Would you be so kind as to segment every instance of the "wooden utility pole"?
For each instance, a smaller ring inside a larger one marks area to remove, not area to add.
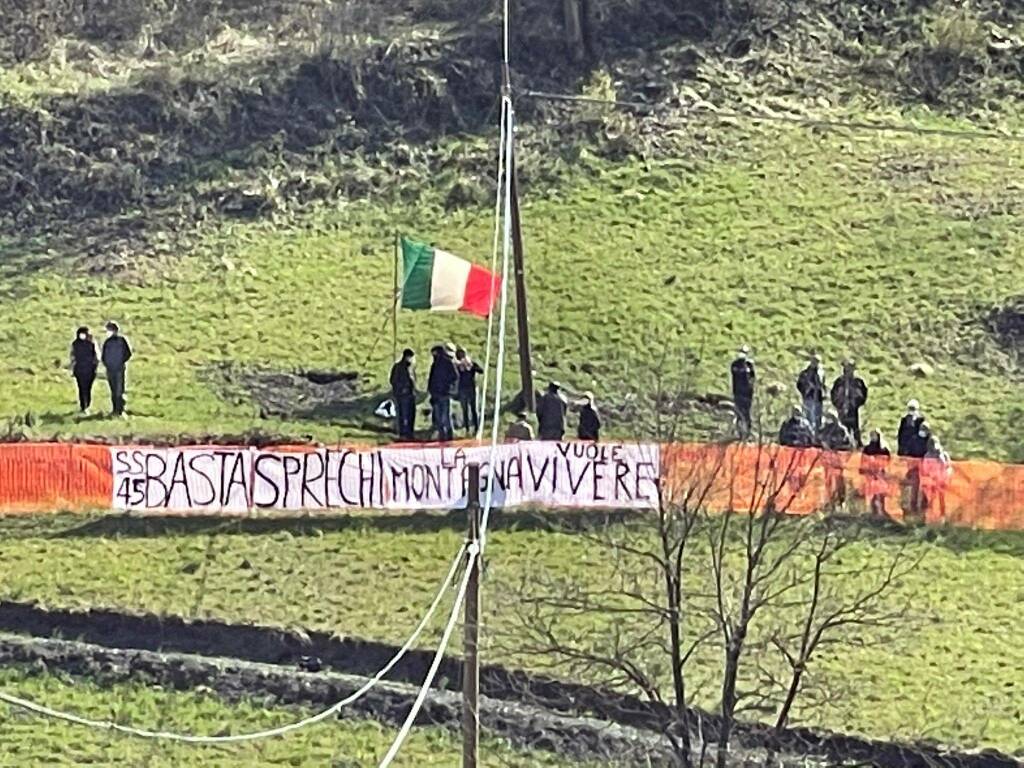
[[[524,255],[521,227],[514,141],[514,128],[515,122],[510,115],[508,140],[514,143],[511,154],[510,187],[511,232],[513,249],[520,367],[523,405],[529,411],[535,411],[536,405],[530,342],[525,278]]]
[[[479,662],[478,653],[480,596],[479,584],[482,565],[479,551],[481,515],[480,500],[480,465],[475,463],[468,465],[467,511],[468,523],[468,541],[471,548],[468,566],[471,570],[467,587],[464,610],[464,648],[462,718],[463,746],[463,768],[476,768],[478,763],[479,723]]]

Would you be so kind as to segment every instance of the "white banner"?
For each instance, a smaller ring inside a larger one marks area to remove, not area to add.
[[[465,506],[468,464],[480,463],[483,501],[493,481],[493,506],[507,508],[526,505],[581,508],[653,508],[657,506],[657,483],[660,473],[660,453],[658,445],[527,442],[496,446],[493,457],[490,446],[358,449],[324,448],[313,450],[262,450],[250,448],[111,448],[114,479],[114,509],[208,512],[246,512],[252,510],[319,511],[337,509],[381,509],[398,510],[447,509]]]

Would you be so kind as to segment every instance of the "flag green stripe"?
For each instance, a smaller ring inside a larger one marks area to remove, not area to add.
[[[402,238],[401,243],[403,259],[402,307],[409,309],[431,309],[431,286],[434,256],[434,249],[427,244]]]

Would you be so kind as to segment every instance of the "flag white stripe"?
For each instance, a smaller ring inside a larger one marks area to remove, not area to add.
[[[457,311],[462,307],[471,267],[470,262],[445,251],[434,249],[433,266],[431,280],[430,306],[432,311]]]

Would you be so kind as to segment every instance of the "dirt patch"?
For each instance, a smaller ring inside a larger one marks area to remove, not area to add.
[[[300,633],[277,628],[228,624],[216,621],[186,621],[178,617],[139,616],[104,610],[49,610],[27,603],[0,602],[0,631],[75,638],[95,645],[83,651],[63,642],[58,652],[47,652],[59,668],[85,675],[101,672],[114,660],[141,659],[144,663],[126,667],[123,674],[144,679],[159,667],[158,660],[178,653],[232,658],[231,669],[251,670],[254,664],[279,666],[264,668],[265,673],[287,682],[280,700],[286,703],[322,703],[336,701],[347,694],[333,688],[311,701],[308,693],[316,688],[301,681],[322,681],[324,676],[295,671],[311,665],[341,673],[369,676],[375,674],[398,651],[396,646],[353,638],[341,638],[314,631]],[[547,721],[597,718],[604,732],[617,734],[619,726],[660,733],[675,717],[667,708],[624,693],[577,684],[494,665],[481,667],[481,692],[497,714],[526,709]],[[779,734],[759,724],[743,723],[736,727],[734,743],[748,750],[770,749],[779,754],[814,756],[831,765],[850,762],[898,768],[998,768],[1019,766],[1019,762],[994,750],[970,754],[927,744],[897,744],[803,728],[790,728]],[[187,666],[181,661],[172,662],[168,676],[155,679],[172,682],[179,689],[202,684],[232,695],[255,695],[252,688],[232,681],[222,690],[208,681],[217,679],[215,663],[191,656]],[[417,686],[432,661],[432,652],[411,650],[394,668],[387,679]],[[446,657],[438,672],[437,685],[447,690],[432,692],[432,700],[444,701],[461,688],[462,663],[458,658]],[[38,641],[0,639],[0,663],[38,660]],[[688,716],[694,729],[713,741],[720,722],[714,714],[691,710]],[[452,716],[436,715],[435,723],[458,723],[458,711]],[[574,738],[586,743],[591,737],[588,730],[579,730]],[[501,726],[487,726],[509,735]]]
[[[988,330],[1002,347],[1016,356],[1019,361],[1024,354],[1024,295],[1009,300],[1005,305],[991,309],[985,319],[985,325]]]
[[[934,205],[953,219],[963,221],[972,221],[999,216],[1020,216],[1024,211],[1024,190],[1006,189],[994,189],[983,192],[955,192],[943,191],[936,193],[932,200]]]
[[[223,398],[238,402],[251,402],[257,407],[261,418],[304,419],[342,419],[346,420],[370,418],[381,397],[374,393],[364,395],[361,391],[361,378],[358,372],[323,370],[279,370],[257,367],[247,367],[229,363],[223,363],[208,368],[202,375],[205,382],[215,388]]]
[[[366,682],[366,678],[318,672],[314,673],[236,660],[206,658],[190,655],[102,647],[79,642],[0,637],[0,663],[31,665],[31,670],[87,676],[103,683],[148,682],[181,691],[202,687],[230,700],[254,699],[264,706],[299,705],[323,708],[355,693]],[[480,700],[481,727],[523,748],[542,749],[578,760],[612,760],[615,764],[648,765],[651,758],[664,765],[669,756],[659,736],[594,720],[560,716],[531,707],[484,699]],[[416,697],[418,685],[380,683],[346,708],[339,715],[374,719],[395,725],[402,723]],[[461,694],[444,691],[430,691],[415,725],[438,725],[454,729],[461,728]]]

